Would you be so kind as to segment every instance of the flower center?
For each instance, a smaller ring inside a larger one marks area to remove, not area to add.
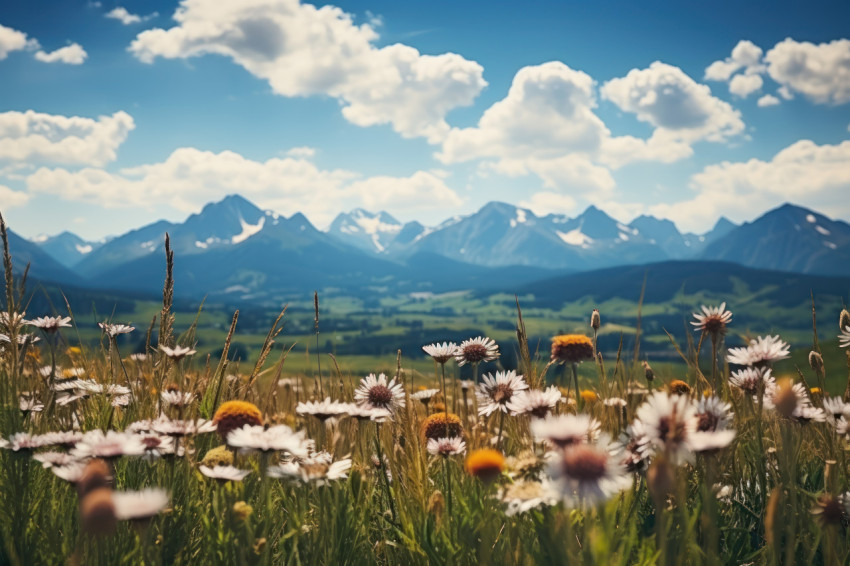
[[[704,319],[703,327],[707,333],[714,334],[720,334],[725,333],[726,324],[719,315],[710,315]]]
[[[502,404],[507,404],[513,396],[513,390],[509,385],[505,384],[498,384],[492,392],[491,396],[493,400],[497,403]]]
[[[484,345],[477,343],[466,346],[463,350],[463,356],[466,361],[470,363],[476,363],[484,360],[487,356],[487,349]]]
[[[716,430],[719,422],[719,418],[714,414],[710,412],[706,412],[698,414],[698,421],[697,430],[703,432]]]
[[[374,406],[387,407],[393,399],[392,391],[386,385],[375,385],[368,391],[368,401]]]
[[[550,407],[545,404],[541,405],[532,407],[529,413],[533,416],[540,419],[544,418],[548,415],[550,411]]]
[[[562,464],[564,473],[572,478],[582,481],[593,481],[602,478],[605,474],[608,458],[607,454],[598,451],[588,446],[576,446],[564,454]]]
[[[666,416],[659,419],[658,430],[660,438],[665,442],[679,443],[683,441],[685,436],[685,427],[684,423],[669,416]]]

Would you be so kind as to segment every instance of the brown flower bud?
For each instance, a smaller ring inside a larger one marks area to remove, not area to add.
[[[598,309],[593,309],[591,316],[591,326],[594,330],[598,330],[601,325],[601,321],[600,314]]]
[[[811,367],[814,371],[818,373],[822,373],[824,369],[824,361],[821,354],[814,350],[812,350],[809,354],[808,360]]]
[[[790,418],[797,406],[797,397],[793,389],[793,384],[790,379],[786,378],[778,381],[776,392],[774,396],[774,404],[778,413],[787,418]]]
[[[642,362],[645,373],[646,382],[651,385],[652,381],[654,380],[655,376],[654,372],[647,361]]]
[[[843,331],[850,327],[850,312],[846,309],[842,309],[839,319],[839,331]]]

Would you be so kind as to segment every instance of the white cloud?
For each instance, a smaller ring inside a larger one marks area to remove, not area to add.
[[[39,61],[47,63],[52,63],[59,62],[74,65],[79,65],[83,63],[87,57],[87,53],[82,46],[76,43],[71,44],[48,53],[42,50],[35,53],[34,57]]]
[[[105,14],[105,18],[115,19],[119,21],[124,25],[130,25],[140,23],[151,19],[159,15],[155,12],[146,16],[141,16],[131,13],[126,8],[118,6]]]
[[[756,74],[740,74],[733,76],[729,83],[729,91],[733,94],[745,98],[751,94],[761,89],[763,85],[763,80],[761,76]]]
[[[21,206],[27,203],[29,199],[29,194],[22,192],[14,191],[8,187],[0,184],[0,203],[2,203],[3,210]]]
[[[778,105],[780,104],[780,100],[776,97],[770,94],[766,94],[758,99],[757,104],[760,107],[768,107]]]
[[[34,39],[28,39],[26,34],[12,28],[0,25],[0,60],[6,59],[9,53],[16,51],[38,49],[38,42]]]
[[[257,77],[267,80],[275,93],[288,97],[326,95],[340,100],[345,119],[359,126],[388,124],[405,137],[425,137],[435,144],[449,131],[445,116],[452,109],[471,104],[486,84],[481,66],[456,54],[424,55],[414,48],[400,44],[376,47],[377,34],[371,24],[355,25],[350,15],[335,6],[316,7],[293,0],[248,0],[226,3],[215,0],[183,0],[174,15],[178,25],[169,29],[152,29],[140,33],[130,46],[130,51],[142,61],[150,63],[158,57],[174,59],[216,54],[228,57]]]
[[[707,167],[691,177],[690,189],[697,194],[691,199],[676,203],[650,206],[651,213],[668,218],[687,229],[706,230],[721,213],[734,221],[748,221],[752,210],[763,210],[787,201],[820,209],[827,209],[837,216],[850,216],[850,201],[845,197],[850,189],[850,140],[836,145],[818,145],[808,140],[801,140],[780,151],[769,161],[754,159],[744,162],[725,162]]]
[[[521,201],[518,206],[530,209],[534,213],[539,216],[544,216],[551,213],[558,214],[573,214],[578,206],[577,201],[571,196],[553,192],[542,191],[532,194],[529,199]]]
[[[111,116],[101,116],[97,119],[46,114],[30,111],[0,113],[0,161],[28,162],[32,164],[48,162],[61,164],[101,166],[115,159],[117,149],[135,126],[133,118],[125,112],[117,112]]]
[[[315,156],[316,152],[316,149],[311,147],[305,146],[290,148],[286,153],[286,155],[291,157],[298,158],[302,158],[309,159]]]
[[[697,83],[677,67],[655,61],[646,69],[633,69],[624,77],[610,80],[601,89],[602,96],[611,101],[623,110],[635,114],[637,118],[657,128],[657,133],[665,137],[690,143],[701,140],[720,142],[739,134],[745,129],[739,113],[727,103],[713,96],[708,86]]]
[[[435,173],[419,171],[408,177],[382,177],[364,178],[354,172],[343,170],[321,170],[308,160],[291,158],[274,158],[264,162],[253,161],[231,151],[214,153],[191,148],[178,148],[164,162],[123,169],[117,175],[100,169],[87,168],[77,171],[41,168],[27,178],[26,185],[31,193],[52,194],[69,201],[85,202],[107,207],[150,207],[164,204],[188,213],[227,194],[238,193],[264,207],[287,214],[302,212],[319,224],[330,222],[337,212],[360,206],[414,212],[426,209],[436,210],[461,204],[461,198]]]
[[[777,91],[783,99],[787,100],[791,100],[795,99],[793,94],[787,86],[781,86]]]
[[[808,42],[798,42],[788,38],[774,46],[765,56],[767,71],[771,78],[791,91],[801,93],[813,102],[823,104],[842,104],[850,102],[850,39],[841,39],[827,43],[815,44]]]
[[[750,41],[746,40],[741,40],[733,49],[731,55],[724,60],[714,62],[706,68],[704,78],[707,80],[720,81],[728,81],[734,73],[741,69],[745,69],[750,74],[757,73],[762,68],[760,63],[763,52],[762,49]]]

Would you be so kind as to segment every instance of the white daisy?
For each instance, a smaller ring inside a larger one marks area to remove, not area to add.
[[[29,396],[20,396],[19,399],[19,409],[23,412],[39,412],[43,411],[44,407],[43,403],[42,403],[33,397]]]
[[[499,357],[499,351],[498,346],[493,339],[479,336],[474,338],[463,341],[457,349],[454,355],[456,361],[459,366],[465,365],[467,363],[476,364],[494,360]]]
[[[497,372],[493,375],[488,374],[483,376],[476,392],[476,397],[478,401],[478,414],[484,416],[488,416],[496,411],[509,412],[508,405],[518,392],[528,389],[528,385],[522,376],[512,370],[503,372]]]
[[[296,414],[303,416],[310,415],[315,417],[322,421],[347,415],[349,411],[349,407],[347,403],[343,403],[335,400],[333,401],[327,396],[324,400],[320,401],[299,402],[295,410]]]
[[[690,323],[695,326],[695,330],[710,333],[725,334],[726,326],[732,319],[732,313],[726,310],[726,303],[724,302],[718,306],[714,307],[701,306],[702,314],[694,313],[693,316],[696,320]]]
[[[151,430],[158,433],[173,436],[181,436],[194,435],[214,432],[218,429],[213,422],[203,419],[191,420],[173,420],[165,417],[161,417],[151,423]]]
[[[831,417],[832,421],[838,420],[842,416],[850,416],[850,405],[846,404],[841,397],[827,397],[823,399],[823,407],[828,417]]]
[[[160,345],[159,348],[167,357],[175,361],[178,361],[188,356],[194,355],[197,351],[191,348],[187,347],[175,346],[173,349],[163,345]]]
[[[315,482],[320,485],[330,481],[345,479],[352,464],[352,459],[344,459],[334,462],[332,456],[323,450],[322,452],[312,454],[306,458],[294,458],[286,461],[277,466],[270,467],[267,473],[270,477],[279,478],[296,478],[306,483]]]
[[[248,470],[241,470],[233,466],[227,465],[228,466],[218,465],[211,467],[200,465],[199,470],[204,476],[224,482],[227,481],[243,481],[251,472]]]
[[[544,390],[524,390],[520,391],[508,402],[507,407],[512,415],[528,414],[533,417],[540,418],[545,418],[556,406],[559,402],[563,401],[563,395],[557,387],[553,385]]]
[[[501,491],[499,498],[506,504],[505,515],[510,516],[515,516],[539,507],[556,505],[559,499],[559,493],[547,478],[540,481],[524,480],[506,485]]]
[[[731,404],[722,402],[716,395],[700,400],[697,406],[697,431],[702,432],[712,432],[729,428],[732,422],[734,416],[731,412]]]
[[[428,345],[422,347],[423,350],[436,361],[441,364],[444,364],[454,356],[458,348],[456,344],[452,342],[445,342],[441,344],[437,343]]]
[[[165,490],[157,488],[150,488],[139,491],[112,492],[112,502],[114,506],[116,519],[121,520],[133,520],[135,521],[149,519],[158,514],[168,505],[169,499],[167,492]]]
[[[434,438],[429,439],[427,445],[427,450],[430,454],[444,456],[458,455],[464,453],[466,450],[466,443],[459,437],[445,437],[447,438],[432,439]]]
[[[118,324],[113,324],[105,322],[99,322],[98,325],[102,330],[105,333],[111,337],[116,337],[117,335],[130,333],[136,328],[128,325]]]
[[[627,406],[627,402],[623,399],[619,397],[610,397],[603,400],[603,405],[610,407],[622,408]]]
[[[696,452],[713,452],[727,447],[734,440],[736,433],[734,429],[719,429],[711,431],[697,431],[692,433],[689,439],[692,449]]]
[[[135,362],[143,362],[147,359],[147,355],[144,353],[134,353],[130,355],[130,359]]]
[[[355,390],[354,397],[358,403],[369,408],[374,408],[385,409],[393,412],[405,406],[406,402],[403,388],[401,383],[396,383],[395,378],[388,382],[386,374],[379,374],[381,375],[370,374],[366,377],[361,379],[360,386]]]
[[[66,481],[73,483],[79,482],[82,477],[83,473],[86,468],[86,463],[78,461],[62,466],[54,466],[50,468],[54,475]]]
[[[600,429],[600,422],[586,414],[582,413],[577,415],[570,414],[560,415],[551,415],[544,419],[535,419],[531,421],[531,431],[536,440],[540,442],[544,441],[557,448],[564,449],[573,445],[594,440],[598,436]]]
[[[840,347],[845,348],[850,347],[850,325],[842,329],[838,337],[839,339],[839,343]]]
[[[138,437],[145,448],[145,455],[151,458],[156,458],[165,455],[169,455],[174,453],[175,446],[175,442],[173,437],[166,436],[153,433],[141,433]]]
[[[384,422],[388,420],[392,417],[392,413],[386,409],[374,408],[370,408],[365,406],[352,403],[346,404],[348,416],[355,418],[358,420],[370,420],[376,422]]]
[[[790,346],[785,342],[781,340],[779,336],[770,336],[762,337],[760,336],[756,339],[750,340],[749,346],[741,348],[729,348],[727,355],[727,362],[735,364],[749,366],[758,366],[767,364],[782,359],[788,358],[790,354]]]
[[[440,389],[424,389],[411,394],[411,398],[419,401],[427,405],[436,394],[440,393]]]
[[[193,402],[195,398],[194,394],[190,392],[182,392],[178,390],[173,390],[169,391],[163,391],[160,396],[163,404],[167,406],[184,407]]]
[[[267,429],[261,426],[244,425],[243,427],[230,432],[227,437],[227,444],[232,447],[237,448],[243,453],[255,451],[267,452],[278,451],[288,452],[298,457],[307,457],[313,445],[313,441],[306,438],[304,431],[295,432],[289,427],[285,425],[278,425],[272,426]]]
[[[67,466],[79,462],[76,458],[66,452],[49,451],[38,453],[33,455],[34,460],[41,462],[43,468],[50,468],[56,466]]]
[[[43,446],[57,446],[67,448],[73,448],[83,437],[83,433],[78,431],[59,431],[57,432],[48,432],[40,435],[40,440]]]
[[[648,468],[650,452],[644,448],[650,441],[649,436],[647,435],[645,427],[641,421],[635,420],[620,437],[621,444],[623,449],[623,457],[622,461],[628,472],[632,473],[637,472],[644,472]]]
[[[52,317],[46,316],[44,317],[40,317],[29,321],[29,324],[38,328],[48,333],[53,333],[64,327],[71,327],[70,320],[71,322],[71,317]]]
[[[775,384],[775,378],[772,376],[770,368],[756,368],[748,367],[731,373],[729,380],[730,384],[753,396],[757,396],[759,385],[763,383],[764,391],[772,390]]]
[[[122,456],[136,456],[144,454],[145,448],[138,436],[121,432],[109,430],[105,433],[98,429],[86,432],[70,453],[79,459],[90,458],[99,458],[110,459]]]
[[[675,395],[657,391],[650,395],[645,403],[639,407],[636,414],[637,420],[642,422],[649,442],[645,445],[643,449],[664,451],[674,465],[691,460],[693,453],[693,447],[691,443],[691,435],[696,431],[698,423],[696,416],[696,408],[689,398],[685,396]]]
[[[596,444],[580,443],[571,446],[551,459],[548,470],[554,484],[559,490],[566,505],[591,504],[603,501],[631,485],[631,480],[626,471],[617,445],[611,442],[607,435],[601,435]]]
[[[20,432],[12,435],[8,440],[8,444],[4,447],[16,452],[25,451],[31,451],[45,446],[43,437],[25,432]]]

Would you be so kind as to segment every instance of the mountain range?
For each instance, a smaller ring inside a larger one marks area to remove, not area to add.
[[[159,221],[103,241],[89,243],[68,232],[29,241],[14,235],[11,244],[17,263],[31,262],[34,278],[104,289],[151,291],[161,289],[164,270],[163,238],[167,231],[176,256],[175,279],[182,294],[259,300],[274,299],[287,292],[314,288],[410,291],[441,291],[499,285],[515,287],[564,274],[627,265],[638,265],[675,260],[730,262],[753,268],[818,275],[850,276],[850,224],[789,203],[739,226],[722,217],[707,234],[680,233],[672,221],[643,215],[624,225],[593,205],[574,218],[562,215],[536,216],[531,210],[500,202],[490,202],[471,215],[452,218],[431,228],[414,221],[403,224],[387,213],[359,209],[337,216],[326,231],[317,230],[302,213],[287,217],[259,208],[238,194],[209,205],[180,223]]]

